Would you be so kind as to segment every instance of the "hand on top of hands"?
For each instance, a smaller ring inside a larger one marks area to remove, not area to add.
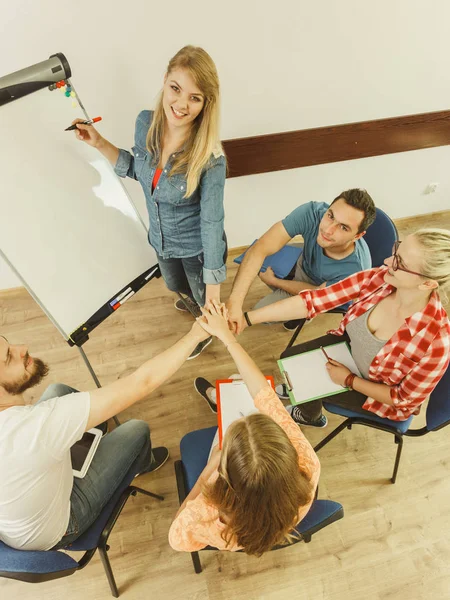
[[[226,343],[232,339],[234,339],[233,333],[230,331],[228,321],[228,312],[225,304],[213,300],[207,302],[205,306],[201,308],[202,316],[197,319],[197,323],[207,332],[211,335],[218,337],[222,342]]]

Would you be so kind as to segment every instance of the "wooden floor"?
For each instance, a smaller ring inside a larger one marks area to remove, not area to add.
[[[167,385],[123,414],[120,419],[139,418],[150,422],[153,445],[168,445],[172,458],[159,472],[140,477],[137,484],[165,496],[163,503],[142,496],[130,499],[110,538],[110,557],[121,596],[130,600],[149,598],[156,600],[284,600],[288,598],[315,600],[327,599],[364,600],[450,599],[450,428],[418,439],[406,438],[397,484],[389,483],[396,448],[390,435],[360,427],[343,433],[320,452],[322,471],[319,496],[340,501],[346,510],[344,519],[318,533],[309,544],[300,544],[254,559],[242,554],[206,552],[200,555],[205,570],[199,576],[194,573],[189,554],[173,552],[167,542],[167,532],[178,505],[173,463],[179,456],[179,441],[188,431],[216,424],[215,416],[193,389],[193,378],[199,374],[214,380],[235,372],[235,366],[217,339],[201,357],[186,363]],[[129,373],[146,359],[164,350],[190,328],[190,317],[173,309],[173,298],[160,279],[148,285],[93,333],[85,349],[103,385]],[[23,288],[0,294],[0,330],[12,343],[28,342],[31,354],[47,360],[52,368],[46,383],[61,381],[81,390],[93,389],[93,383],[76,349],[69,347]],[[0,579],[0,599],[98,600],[111,598],[101,563],[97,555],[84,570],[64,579],[37,585]],[[265,373],[277,375],[276,361],[291,336],[280,325],[256,327],[245,331],[240,340]],[[450,228],[450,212],[399,221],[401,235],[424,225]],[[307,326],[300,339],[316,338],[340,320],[338,315],[324,315]],[[304,429],[313,446],[342,420],[330,414],[328,430]],[[254,283],[248,298],[248,308],[267,291],[260,281]],[[224,297],[228,295],[237,266],[230,262]],[[32,391],[35,398],[43,392],[44,385]],[[422,426],[423,414],[415,420]]]

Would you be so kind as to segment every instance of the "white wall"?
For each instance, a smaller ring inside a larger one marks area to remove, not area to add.
[[[449,109],[450,70],[447,63],[450,52],[450,3],[446,0],[344,0],[256,2],[199,0],[188,3],[175,0],[160,4],[143,0],[118,1],[17,0],[2,3],[0,29],[1,75],[23,68],[60,51],[65,53],[72,67],[74,84],[90,114],[103,116],[101,132],[119,146],[131,146],[135,116],[141,108],[150,107],[159,90],[167,61],[184,43],[203,45],[215,59],[221,79],[223,100],[222,139],[439,110]],[[440,148],[228,180],[226,187],[227,232],[231,246],[246,244],[300,203],[313,199],[330,200],[345,187],[366,186],[378,204],[396,218],[450,208],[450,148]],[[6,266],[0,264],[0,289],[19,284]],[[146,212],[139,185],[129,181],[128,188],[142,212]],[[421,194],[429,182],[439,182],[438,192],[427,197]]]

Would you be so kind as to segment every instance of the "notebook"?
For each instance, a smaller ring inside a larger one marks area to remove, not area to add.
[[[302,251],[302,248],[289,245],[287,245],[274,254],[266,257],[261,268],[262,273],[266,271],[268,267],[272,268],[277,278],[283,279],[288,276],[298,259]],[[241,264],[247,251],[246,251],[234,260],[235,263]],[[251,246],[257,241],[256,239]]]
[[[259,412],[256,408],[252,397],[246,385],[243,380],[226,379],[226,380],[216,380],[216,389],[217,409],[219,436],[219,446],[222,447],[222,440],[229,425],[234,421],[244,416],[254,413]],[[268,382],[275,390],[274,380],[272,376],[265,376]]]
[[[345,392],[349,389],[334,383],[330,378],[325,365],[327,361],[321,349],[317,348],[313,350],[279,360],[278,365],[285,380],[291,404],[295,405]],[[351,354],[349,344],[345,341],[325,346],[327,354],[333,359],[343,364],[359,377],[361,375]]]

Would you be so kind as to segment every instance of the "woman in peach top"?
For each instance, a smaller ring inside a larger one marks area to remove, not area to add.
[[[206,466],[195,485],[181,506],[169,531],[169,544],[177,551],[197,551],[209,545],[219,549],[233,551],[242,550],[249,554],[260,556],[275,545],[289,542],[291,531],[307,513],[313,501],[320,473],[319,461],[312,447],[289,415],[257,366],[240,345],[228,328],[225,306],[212,301],[198,321],[208,334],[217,336],[225,345],[232,357],[253,398],[259,412],[237,420],[228,428],[224,437],[222,451],[215,447]]]

